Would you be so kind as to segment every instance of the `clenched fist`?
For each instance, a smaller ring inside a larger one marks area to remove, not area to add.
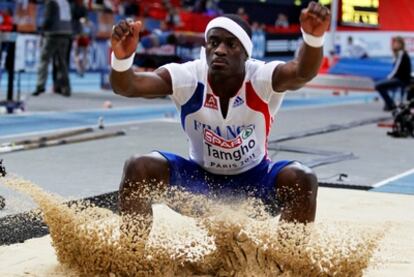
[[[318,3],[311,1],[307,8],[302,10],[300,17],[300,21],[301,27],[305,32],[314,36],[319,37],[323,35],[327,31],[329,27],[331,16],[329,9],[325,7]]]
[[[111,36],[111,46],[113,50],[114,54],[117,59],[124,59],[130,57],[136,50],[138,44],[139,38],[139,34],[141,30],[142,24],[140,21],[134,21],[136,22],[123,20],[116,24],[113,28]]]

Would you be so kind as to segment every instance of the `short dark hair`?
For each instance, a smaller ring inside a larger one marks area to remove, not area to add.
[[[249,23],[239,16],[235,14],[223,14],[222,16],[230,19],[237,23],[248,35],[251,40],[252,37],[252,31]]]
[[[393,38],[393,40],[399,42],[401,46],[402,49],[405,50],[405,42],[403,38],[404,37],[398,36],[397,36]]]

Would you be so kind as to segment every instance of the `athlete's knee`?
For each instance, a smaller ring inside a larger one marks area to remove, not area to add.
[[[165,158],[158,154],[153,153],[141,156],[135,155],[126,160],[124,166],[124,174],[127,179],[135,180],[150,181],[151,178],[157,179],[161,179],[165,177],[168,171],[168,163]]]
[[[309,168],[299,163],[293,163],[280,171],[277,180],[277,197],[282,209],[281,220],[294,221],[305,223],[314,221],[315,217],[317,201],[317,193],[318,185],[315,173]]]
[[[307,199],[312,201],[312,200],[316,199],[318,187],[317,177],[313,170],[306,166],[297,162],[282,169],[278,176],[277,184],[279,188],[282,188],[282,193],[287,194],[303,195]]]
[[[148,171],[148,166],[147,168],[146,163],[150,162],[150,158],[149,160],[148,157],[144,156],[133,155],[126,160],[124,164],[124,174],[127,176],[131,176],[145,174],[146,171]]]
[[[166,187],[169,181],[169,168],[168,161],[160,155],[151,153],[143,156],[134,155],[125,161],[123,176],[119,189],[120,194],[120,198],[125,200],[126,198],[137,193],[141,196],[149,194],[152,192],[154,193],[165,190]]]

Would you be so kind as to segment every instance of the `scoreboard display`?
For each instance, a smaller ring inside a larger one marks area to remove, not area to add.
[[[379,23],[378,9],[380,0],[338,0],[341,5],[341,12],[342,10],[340,21],[342,25],[359,26],[366,27],[378,27]],[[332,0],[319,0],[319,4],[320,3],[324,5],[331,5]]]
[[[342,16],[341,21],[343,25],[366,26],[373,27],[378,26],[379,22],[378,14],[379,0],[342,0]]]

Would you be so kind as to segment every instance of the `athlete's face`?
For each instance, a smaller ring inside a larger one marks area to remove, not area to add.
[[[395,52],[397,52],[403,49],[402,45],[400,41],[394,39],[392,42],[392,50]]]
[[[221,28],[213,28],[208,32],[206,46],[206,53],[207,63],[209,67],[209,72],[212,74],[229,75],[233,75],[239,73],[244,73],[245,62],[247,59],[247,54],[240,41],[233,35],[229,32]]]

